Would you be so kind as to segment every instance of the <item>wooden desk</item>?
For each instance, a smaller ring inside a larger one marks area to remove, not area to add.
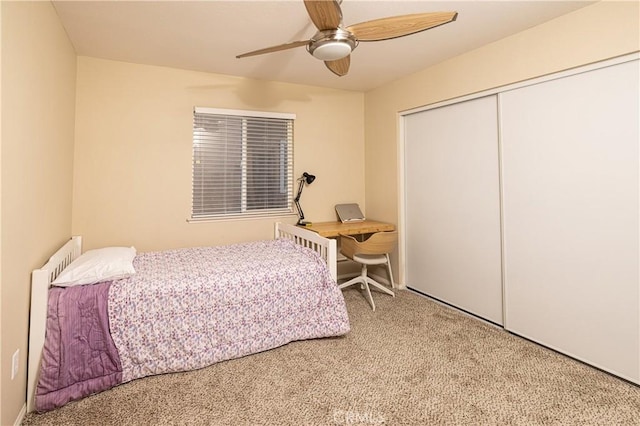
[[[356,235],[373,233],[383,231],[394,231],[395,227],[393,224],[369,220],[358,222],[353,222],[343,223],[338,221],[334,222],[315,222],[310,226],[304,226],[304,228],[315,232],[324,237],[331,238],[337,237],[341,234],[348,235]]]

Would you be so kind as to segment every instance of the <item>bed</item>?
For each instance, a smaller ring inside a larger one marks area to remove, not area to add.
[[[27,398],[27,411],[48,411],[80,398],[144,376],[203,368],[217,362],[268,350],[293,341],[344,335],[350,329],[343,297],[336,284],[336,242],[302,228],[276,222],[274,239],[214,247],[204,247],[140,253],[133,258],[134,274],[93,284],[62,288],[51,285],[65,270],[82,252],[81,237],[74,237],[55,253],[44,266],[32,272]]]

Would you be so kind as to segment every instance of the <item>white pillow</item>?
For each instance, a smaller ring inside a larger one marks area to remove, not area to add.
[[[107,247],[87,251],[77,258],[69,265],[64,270],[52,283],[52,285],[64,287],[95,283],[127,277],[135,273],[132,262],[137,253],[135,247]]]

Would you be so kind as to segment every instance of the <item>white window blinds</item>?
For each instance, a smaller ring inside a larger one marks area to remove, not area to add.
[[[292,213],[293,174],[293,125],[294,115],[204,108],[196,108],[194,112],[193,135],[192,219],[221,218]]]

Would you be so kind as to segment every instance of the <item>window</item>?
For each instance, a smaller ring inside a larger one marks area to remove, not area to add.
[[[194,111],[193,138],[192,219],[201,219],[292,214],[293,172],[293,114],[267,113],[249,111],[223,110],[196,107]]]

